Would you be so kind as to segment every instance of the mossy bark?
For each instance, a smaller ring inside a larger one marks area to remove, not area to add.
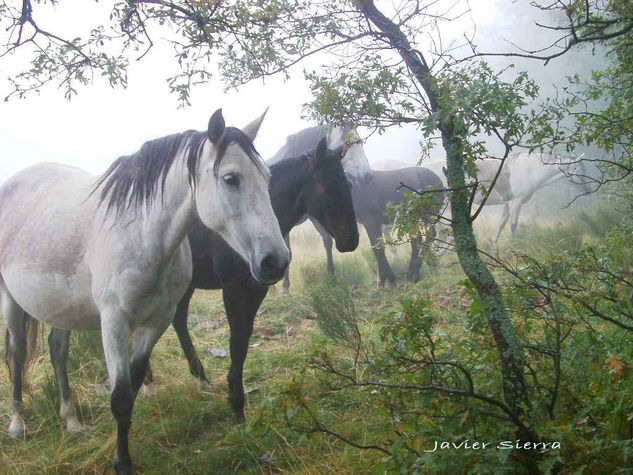
[[[452,222],[456,251],[462,268],[477,290],[488,325],[494,337],[498,351],[501,370],[504,400],[519,418],[523,419],[530,404],[524,373],[524,359],[523,352],[503,303],[501,291],[492,274],[479,255],[470,215],[470,188],[466,187],[464,163],[464,136],[456,129],[455,118],[443,110],[435,80],[422,55],[412,47],[398,26],[380,12],[370,0],[360,0],[359,7],[365,15],[388,39],[391,45],[398,51],[419,84],[425,92],[432,112],[439,118],[439,127],[447,157],[447,180],[450,189],[455,190],[450,195]],[[530,429],[523,429],[519,435],[525,440],[538,441],[534,432]],[[527,463],[533,472],[537,471],[532,455],[527,454]]]

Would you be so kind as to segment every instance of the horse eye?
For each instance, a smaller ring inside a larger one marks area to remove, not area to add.
[[[228,185],[233,186],[238,186],[240,183],[240,179],[238,175],[234,173],[226,173],[222,178],[224,182]]]

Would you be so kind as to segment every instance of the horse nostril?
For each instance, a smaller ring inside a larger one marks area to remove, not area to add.
[[[288,264],[287,260],[277,254],[269,253],[262,260],[260,265],[263,272],[272,274],[276,274],[285,271]]]

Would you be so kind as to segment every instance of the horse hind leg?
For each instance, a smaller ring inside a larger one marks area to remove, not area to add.
[[[407,281],[411,282],[415,282],[419,281],[420,277],[420,272],[422,261],[420,255],[419,243],[417,239],[412,238],[410,242],[411,248],[411,254],[410,261],[407,273]]]
[[[67,372],[67,360],[69,352],[70,336],[70,331],[52,328],[48,338],[51,360],[53,366],[59,394],[60,404],[60,416],[66,424],[66,429],[71,434],[80,432],[84,429],[77,419],[75,407],[72,402]]]
[[[290,263],[285,270],[283,281],[283,296],[290,296]],[[288,249],[289,253],[289,262],[292,263],[292,252],[290,242],[290,235],[288,234],[284,236],[284,241]]]
[[[328,272],[331,277],[335,277],[335,272],[336,270],[333,259],[333,240],[331,236],[327,233],[322,235],[323,242],[326,252],[327,264],[327,268]]]
[[[498,241],[505,226],[509,218],[510,214],[510,205],[506,202],[504,205],[503,212],[497,233],[493,241],[493,248],[498,250]]]
[[[210,384],[206,376],[204,367],[198,356],[195,348],[191,339],[187,325],[189,304],[195,289],[191,284],[185,294],[178,304],[174,319],[172,323],[180,342],[182,348],[189,365],[190,373],[200,381],[200,386],[202,390],[210,390]]]
[[[377,263],[379,278],[379,287],[384,287],[386,281],[389,281],[392,286],[395,286],[395,276],[385,255],[384,246],[379,241],[382,232],[380,223],[374,223],[376,224],[365,225],[366,230],[369,238],[373,253]]]
[[[9,436],[13,438],[23,436],[25,432],[25,427],[23,411],[22,390],[25,363],[27,351],[27,329],[30,318],[22,308],[17,304],[4,285],[0,284],[0,295],[3,319],[6,327],[6,334],[5,343],[6,355],[5,359],[11,376],[13,380],[13,398],[10,406],[11,420],[7,431]]]

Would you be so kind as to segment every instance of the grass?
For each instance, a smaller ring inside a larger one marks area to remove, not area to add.
[[[170,328],[155,347],[152,360],[158,392],[154,398],[139,397],[136,403],[130,440],[132,456],[140,473],[157,474],[170,473],[254,473],[351,474],[380,472],[381,453],[369,451],[362,452],[325,436],[301,434],[287,427],[279,406],[280,395],[300,375],[310,384],[319,384],[307,368],[307,362],[314,347],[324,338],[317,325],[308,290],[310,283],[326,279],[324,254],[318,234],[302,225],[293,232],[292,295],[283,298],[280,283],[269,293],[258,314],[245,367],[245,386],[247,393],[246,424],[235,426],[226,399],[229,358],[219,359],[209,355],[208,350],[214,347],[228,349],[229,332],[219,291],[197,291],[193,299],[189,323],[193,340],[212,386],[209,392],[202,392],[189,372],[175,333]],[[114,451],[115,433],[109,406],[109,394],[103,387],[106,373],[98,334],[76,333],[73,337],[69,362],[70,385],[85,433],[70,437],[63,429],[59,418],[55,383],[46,344],[42,342],[42,352],[30,374],[31,392],[25,398],[27,433],[25,439],[13,440],[0,430],[0,473],[101,474],[109,471]],[[455,284],[464,277],[450,252],[442,258],[440,270],[423,269],[423,280],[416,284],[404,283],[408,254],[408,245],[386,253],[401,283],[394,289],[377,290],[375,263],[363,231],[360,250],[350,255],[335,254],[338,277],[349,284],[355,307],[367,333],[377,334],[374,321],[394,308],[401,297],[409,293],[422,295],[431,300],[435,309],[449,320],[451,315],[464,313],[468,305]],[[599,234],[608,218],[579,214],[577,218],[541,224],[523,220],[516,238],[503,237],[502,252],[516,247],[526,252],[538,249],[573,248]],[[344,399],[328,398],[328,416],[333,426],[352,433],[357,440],[376,439],[384,429],[380,421]],[[0,425],[7,428],[11,388],[6,370],[3,365],[0,369]],[[477,226],[483,243],[491,233],[494,216],[484,216]],[[219,321],[216,328],[204,328],[198,324],[205,321]]]

